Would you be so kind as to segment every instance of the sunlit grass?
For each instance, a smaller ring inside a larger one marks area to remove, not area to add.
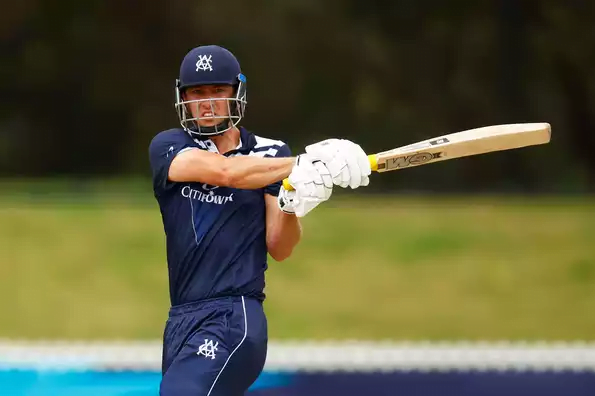
[[[478,198],[436,198],[360,197],[353,201],[339,196],[303,219],[304,237],[291,259],[278,263],[271,260],[267,278],[267,308],[271,338],[513,339],[593,339],[595,324],[595,205],[585,201]],[[72,202],[56,199],[48,203],[10,198],[0,205],[0,240],[2,244],[0,274],[0,337],[97,338],[160,338],[169,305],[163,232],[158,209],[151,201],[112,199]]]

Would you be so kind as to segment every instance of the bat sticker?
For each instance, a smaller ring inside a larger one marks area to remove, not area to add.
[[[406,168],[407,167],[421,165],[441,157],[443,153],[441,152],[435,153],[424,152],[416,154],[387,159],[384,163],[379,164],[379,169],[383,169],[390,170]]]
[[[442,144],[449,143],[449,140],[447,138],[443,137],[444,138],[439,138],[435,140],[430,141],[429,144],[432,145],[438,145]]]

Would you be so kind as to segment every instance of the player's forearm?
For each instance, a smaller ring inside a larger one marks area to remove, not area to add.
[[[176,182],[199,182],[224,187],[231,187],[245,189],[255,189],[262,188],[288,177],[292,170],[295,161],[295,157],[269,158],[264,158],[252,156],[225,157],[219,154],[193,149],[181,153],[175,157],[170,166],[168,176],[169,180]]]
[[[282,261],[286,259],[292,254],[293,250],[300,240],[302,234],[302,230],[299,218],[294,215],[285,213],[280,210],[277,204],[277,197],[271,195],[265,194],[266,208],[266,239],[267,249],[271,257],[277,261]]]
[[[294,157],[276,158],[242,157],[230,157],[225,162],[224,174],[227,180],[227,184],[231,187],[245,189],[255,189],[264,187],[288,177],[292,170],[295,161]]]
[[[282,261],[290,257],[295,247],[300,241],[302,233],[301,225],[298,218],[294,215],[286,214],[280,211],[274,228],[267,230],[267,248],[271,256],[277,261]]]

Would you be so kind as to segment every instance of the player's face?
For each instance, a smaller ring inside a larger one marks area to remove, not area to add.
[[[229,105],[230,101],[225,99],[233,97],[233,87],[229,85],[205,85],[188,88],[184,95],[184,100],[189,101],[200,100],[200,102],[192,102],[187,105],[193,117],[197,119],[200,126],[213,126],[222,122],[224,118],[229,115]]]

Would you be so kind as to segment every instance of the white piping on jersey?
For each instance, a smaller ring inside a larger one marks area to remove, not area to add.
[[[241,296],[244,319],[244,334],[242,339],[238,345],[236,347],[230,354],[225,362],[223,366],[217,375],[213,383],[206,396],[210,396],[211,393],[218,379],[228,363],[235,352],[238,350],[245,340],[247,336],[247,317],[244,297],[242,295],[242,298]]]
[[[278,150],[277,148],[272,147],[265,151],[256,151],[258,152],[251,151],[249,155],[252,156],[263,157],[266,155],[274,156],[277,154]]]
[[[191,219],[193,231],[195,235],[195,242],[197,246],[199,245],[198,241],[198,237],[195,226],[194,217],[194,212],[192,200],[191,196],[189,194],[188,198],[191,208]]]
[[[283,141],[270,139],[268,138],[261,137],[254,135],[256,140],[256,144],[254,148],[260,148],[268,146],[283,146],[285,143]]]
[[[194,147],[187,147],[185,148],[184,148],[177,153],[177,155],[181,154],[182,153],[196,148]]]
[[[284,141],[266,138],[254,135],[256,140],[256,144],[248,154],[250,156],[264,157],[265,156],[275,156],[278,152],[279,148],[285,145]],[[202,148],[208,151],[218,153],[219,152],[215,144],[210,140],[206,140],[202,141],[197,139],[193,140]],[[178,152],[178,154],[195,148],[193,147],[186,147]],[[237,151],[242,148],[242,143],[240,139],[240,142],[236,148]],[[238,153],[234,153],[229,156],[241,156],[246,154]],[[268,150],[261,150],[255,151],[253,150],[267,148],[267,146],[273,146],[268,148]]]

